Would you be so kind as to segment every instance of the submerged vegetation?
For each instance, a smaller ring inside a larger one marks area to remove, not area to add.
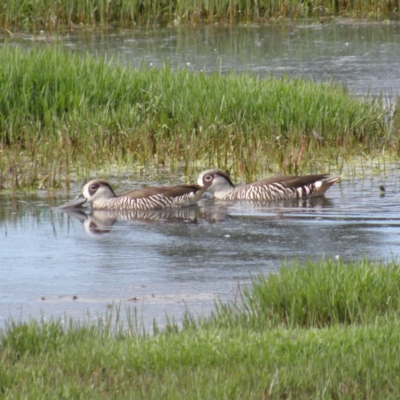
[[[329,172],[329,168],[342,169],[345,158],[361,154],[373,155],[382,151],[397,154],[400,148],[397,136],[383,123],[386,111],[381,103],[375,99],[362,100],[350,95],[345,88],[333,82],[323,84],[288,76],[259,78],[251,74],[196,73],[185,70],[172,71],[167,65],[161,69],[135,68],[95,58],[87,54],[72,54],[55,46],[27,50],[3,45],[0,51],[0,143],[2,156],[0,160],[0,185],[4,188],[33,187],[53,187],[69,183],[71,171],[81,176],[107,164],[129,165],[131,170],[144,165],[167,166],[173,169],[179,165],[185,168],[187,176],[192,177],[204,168],[219,167],[245,179],[253,179],[258,175],[281,170],[285,173],[299,173],[303,171]]]
[[[8,0],[0,10],[0,26],[9,29],[33,28],[50,30],[60,28],[74,29],[77,25],[90,26],[106,26],[110,24],[117,24],[121,26],[172,24],[190,23],[191,24],[224,22],[224,23],[261,21],[288,18],[294,19],[327,17],[336,15],[377,19],[385,17],[398,17],[400,6],[399,0],[388,0],[384,1],[368,0],[351,1],[347,0],[316,0],[312,1],[294,0],[289,1],[277,0],[202,0],[198,1],[186,0],[144,0],[140,1],[118,0],[93,0],[89,1],[71,0],[46,1],[26,0]]]
[[[214,399],[238,398],[255,399],[334,399],[338,398],[367,399],[397,399],[400,388],[400,328],[399,310],[400,296],[400,265],[394,262],[388,265],[363,261],[345,264],[339,261],[310,262],[305,265],[286,265],[278,275],[256,277],[243,294],[241,303],[217,306],[216,311],[209,318],[197,319],[187,314],[180,329],[175,323],[168,323],[164,329],[155,330],[153,335],[144,334],[131,318],[125,325],[112,319],[78,323],[71,320],[16,322],[10,321],[0,337],[0,392],[2,398],[79,398]]]

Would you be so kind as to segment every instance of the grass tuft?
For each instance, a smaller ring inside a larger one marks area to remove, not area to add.
[[[229,325],[238,324],[257,329],[264,329],[268,327],[282,325],[289,328],[320,328],[340,324],[344,325],[355,324],[367,324],[374,323],[377,318],[389,319],[398,315],[400,307],[400,269],[398,264],[394,262],[383,265],[365,260],[353,262],[346,264],[339,260],[328,260],[317,263],[309,261],[305,266],[297,264],[284,265],[280,269],[279,274],[272,274],[265,277],[261,275],[253,277],[251,286],[242,290],[240,303],[217,304],[216,313],[211,317],[212,322],[223,321]],[[185,317],[190,321],[190,316]]]
[[[91,171],[110,164],[129,165],[133,169],[146,165],[166,166],[172,169],[183,166],[187,176],[194,178],[201,169],[216,166],[228,171],[236,178],[248,180],[280,170],[284,173],[329,172],[330,168],[342,170],[344,161],[356,155],[381,153],[396,154],[400,146],[382,121],[386,112],[381,102],[371,99],[363,101],[352,96],[341,86],[332,82],[324,84],[297,78],[267,76],[262,79],[249,73],[241,74],[196,73],[185,70],[172,71],[167,65],[160,69],[132,68],[95,58],[87,54],[72,54],[55,46],[26,50],[19,47],[13,48],[6,45],[0,48],[0,144],[3,156],[0,160],[0,187],[12,188],[38,186],[44,188],[68,185],[73,171],[87,177]]]

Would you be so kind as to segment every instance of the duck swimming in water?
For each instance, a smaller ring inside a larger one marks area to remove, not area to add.
[[[197,182],[201,187],[205,188],[213,194],[214,198],[225,200],[265,201],[288,199],[323,195],[341,176],[330,177],[326,174],[295,176],[275,176],[243,185],[239,186],[235,186],[229,176],[219,169],[211,169],[200,174]]]
[[[119,196],[116,195],[111,186],[107,181],[99,179],[94,179],[86,184],[83,188],[82,193],[74,199],[58,207],[62,209],[81,207],[84,203],[90,203],[93,209],[112,210],[150,210],[177,207],[189,206],[195,204],[206,190],[206,188],[196,184],[154,187],[148,187],[134,190]]]

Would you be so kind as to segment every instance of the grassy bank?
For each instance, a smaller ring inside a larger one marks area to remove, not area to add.
[[[364,101],[351,96],[344,88],[333,83],[322,84],[300,79],[266,77],[261,79],[250,74],[193,73],[186,70],[173,71],[169,68],[154,69],[125,67],[84,54],[73,55],[54,46],[27,50],[5,46],[0,49],[0,143],[2,154],[0,161],[0,186],[4,188],[39,187],[48,188],[68,184],[71,172],[82,177],[107,164],[129,165],[132,170],[144,165],[176,167],[183,164],[187,176],[193,179],[201,169],[217,166],[230,171],[234,176],[249,179],[280,170],[287,174],[308,171],[328,172],[330,167],[341,170],[346,159],[360,154],[372,155],[383,151],[398,155],[399,147],[397,137],[391,136],[383,122],[385,111],[379,101],[370,100]]]
[[[339,15],[377,19],[398,16],[400,5],[399,0],[384,1],[368,0],[351,1],[339,0],[315,0],[311,2],[305,2],[301,0],[284,1],[280,0],[209,0],[195,1],[183,0],[149,0],[137,1],[115,0],[93,0],[84,2],[77,0],[40,1],[30,0],[8,0],[0,10],[0,25],[8,29],[32,28],[50,30],[60,28],[74,29],[78,26],[107,26],[112,23],[124,26],[141,25],[177,24],[188,23],[192,24],[224,22],[225,23],[262,21],[269,20],[275,21],[285,18],[297,19],[302,18],[315,18]]]
[[[187,315],[181,331],[172,325],[153,336],[138,335],[133,324],[126,329],[115,327],[111,322],[88,324],[48,322],[11,323],[1,337],[0,348],[0,391],[2,398],[86,398],[199,399],[270,399],[274,398],[295,399],[373,398],[386,399],[397,398],[400,388],[400,321],[399,317],[400,287],[400,266],[396,264],[386,265],[364,261],[347,264],[332,262],[310,263],[304,266],[292,265],[266,280],[262,277],[255,278],[253,285],[246,293],[242,304],[219,307],[211,317],[199,321]]]

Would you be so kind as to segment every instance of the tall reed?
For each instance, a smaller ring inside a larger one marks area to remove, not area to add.
[[[148,25],[157,25],[161,23],[197,23],[201,22],[212,23],[221,21],[230,23],[240,21],[249,22],[267,19],[316,17],[334,15],[364,16],[376,18],[398,13],[400,6],[399,0],[384,1],[366,0],[355,1],[335,0],[315,0],[311,3],[300,0],[285,1],[278,0],[203,0],[194,2],[190,0],[148,0],[138,1],[116,0],[97,0],[85,1],[73,0],[45,1],[25,0],[8,0],[0,10],[0,25],[8,29],[14,29],[30,27],[34,29],[53,29],[65,27],[74,29],[79,26],[106,26],[111,23],[129,26],[133,24]]]

